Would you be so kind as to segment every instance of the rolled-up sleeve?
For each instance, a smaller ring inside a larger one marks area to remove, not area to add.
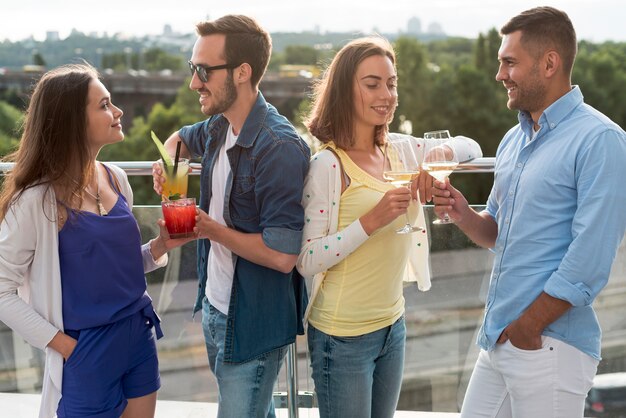
[[[576,182],[578,191],[577,206],[572,225],[572,241],[562,262],[546,283],[544,291],[552,296],[569,302],[574,306],[590,305],[607,282],[617,249],[626,231],[626,190],[622,183],[626,175],[626,138],[623,133],[615,130],[607,130],[588,144],[577,160]]]
[[[288,254],[299,254],[301,243],[302,231],[293,230],[285,228],[273,227],[263,228],[262,236],[264,243],[269,247],[277,251]]]
[[[304,211],[301,203],[304,181],[309,165],[309,151],[303,144],[299,144],[296,140],[278,140],[258,161],[255,172],[255,191],[260,219],[260,226],[264,243],[270,248],[283,253],[297,255],[300,251],[304,218]]]

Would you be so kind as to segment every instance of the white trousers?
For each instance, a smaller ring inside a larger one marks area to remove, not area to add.
[[[499,345],[492,351],[481,350],[470,380],[461,411],[461,418],[582,418],[584,413],[585,398],[592,385],[597,369],[598,361],[570,345],[554,338],[543,336],[541,350],[522,350],[512,345],[510,341]]]

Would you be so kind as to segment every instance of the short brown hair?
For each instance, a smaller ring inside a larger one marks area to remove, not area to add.
[[[337,53],[321,79],[315,87],[313,104],[311,112],[305,123],[311,134],[324,143],[334,141],[337,146],[344,149],[354,145],[353,123],[354,119],[353,82],[359,64],[364,60],[372,56],[383,56],[390,59],[395,69],[395,54],[392,46],[387,40],[381,37],[366,37],[354,40],[348,43]],[[382,145],[388,132],[388,126],[393,117],[393,112],[386,124],[378,126],[376,130],[375,141],[378,145]]]
[[[255,88],[259,83],[266,70],[270,58],[272,47],[271,38],[268,32],[263,29],[254,19],[243,15],[227,15],[213,21],[205,21],[201,22],[196,25],[196,30],[199,36],[206,36],[216,34],[225,34],[224,58],[228,64],[239,64],[248,63],[252,69],[251,83]]]
[[[536,58],[543,54],[548,48],[552,48],[558,52],[563,62],[563,68],[567,75],[571,73],[577,52],[577,40],[575,30],[571,21],[565,12],[551,7],[537,7],[523,12],[509,20],[500,30],[501,35],[506,35],[518,31],[522,32],[521,41],[524,47]]]

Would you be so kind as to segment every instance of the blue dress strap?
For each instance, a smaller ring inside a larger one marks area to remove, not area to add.
[[[104,167],[107,172],[109,178],[109,182],[112,186],[114,190],[118,195],[123,196],[123,194],[121,191],[121,187],[117,179],[113,174],[110,168],[105,164],[101,162],[102,166]]]

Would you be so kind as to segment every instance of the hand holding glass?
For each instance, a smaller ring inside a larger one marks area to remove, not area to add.
[[[196,221],[196,205],[195,198],[182,198],[184,199],[170,200],[166,200],[161,202],[163,214],[166,225],[170,238],[185,238],[195,236],[193,231]]]
[[[384,159],[383,178],[396,187],[406,187],[411,188],[412,182],[420,173],[419,164],[415,151],[415,144],[408,138],[403,137],[392,140],[388,138],[384,149]],[[422,227],[412,226],[407,211],[406,216],[406,224],[401,228],[395,231],[399,234],[406,234],[423,230]]]
[[[449,137],[448,130],[438,131],[428,132],[423,135],[426,142],[426,153],[422,165],[422,169],[427,172],[436,179],[441,182],[445,182],[448,177],[458,165],[458,159],[453,149],[445,144]],[[446,211],[441,219],[434,220],[433,224],[443,224],[454,223]]]

